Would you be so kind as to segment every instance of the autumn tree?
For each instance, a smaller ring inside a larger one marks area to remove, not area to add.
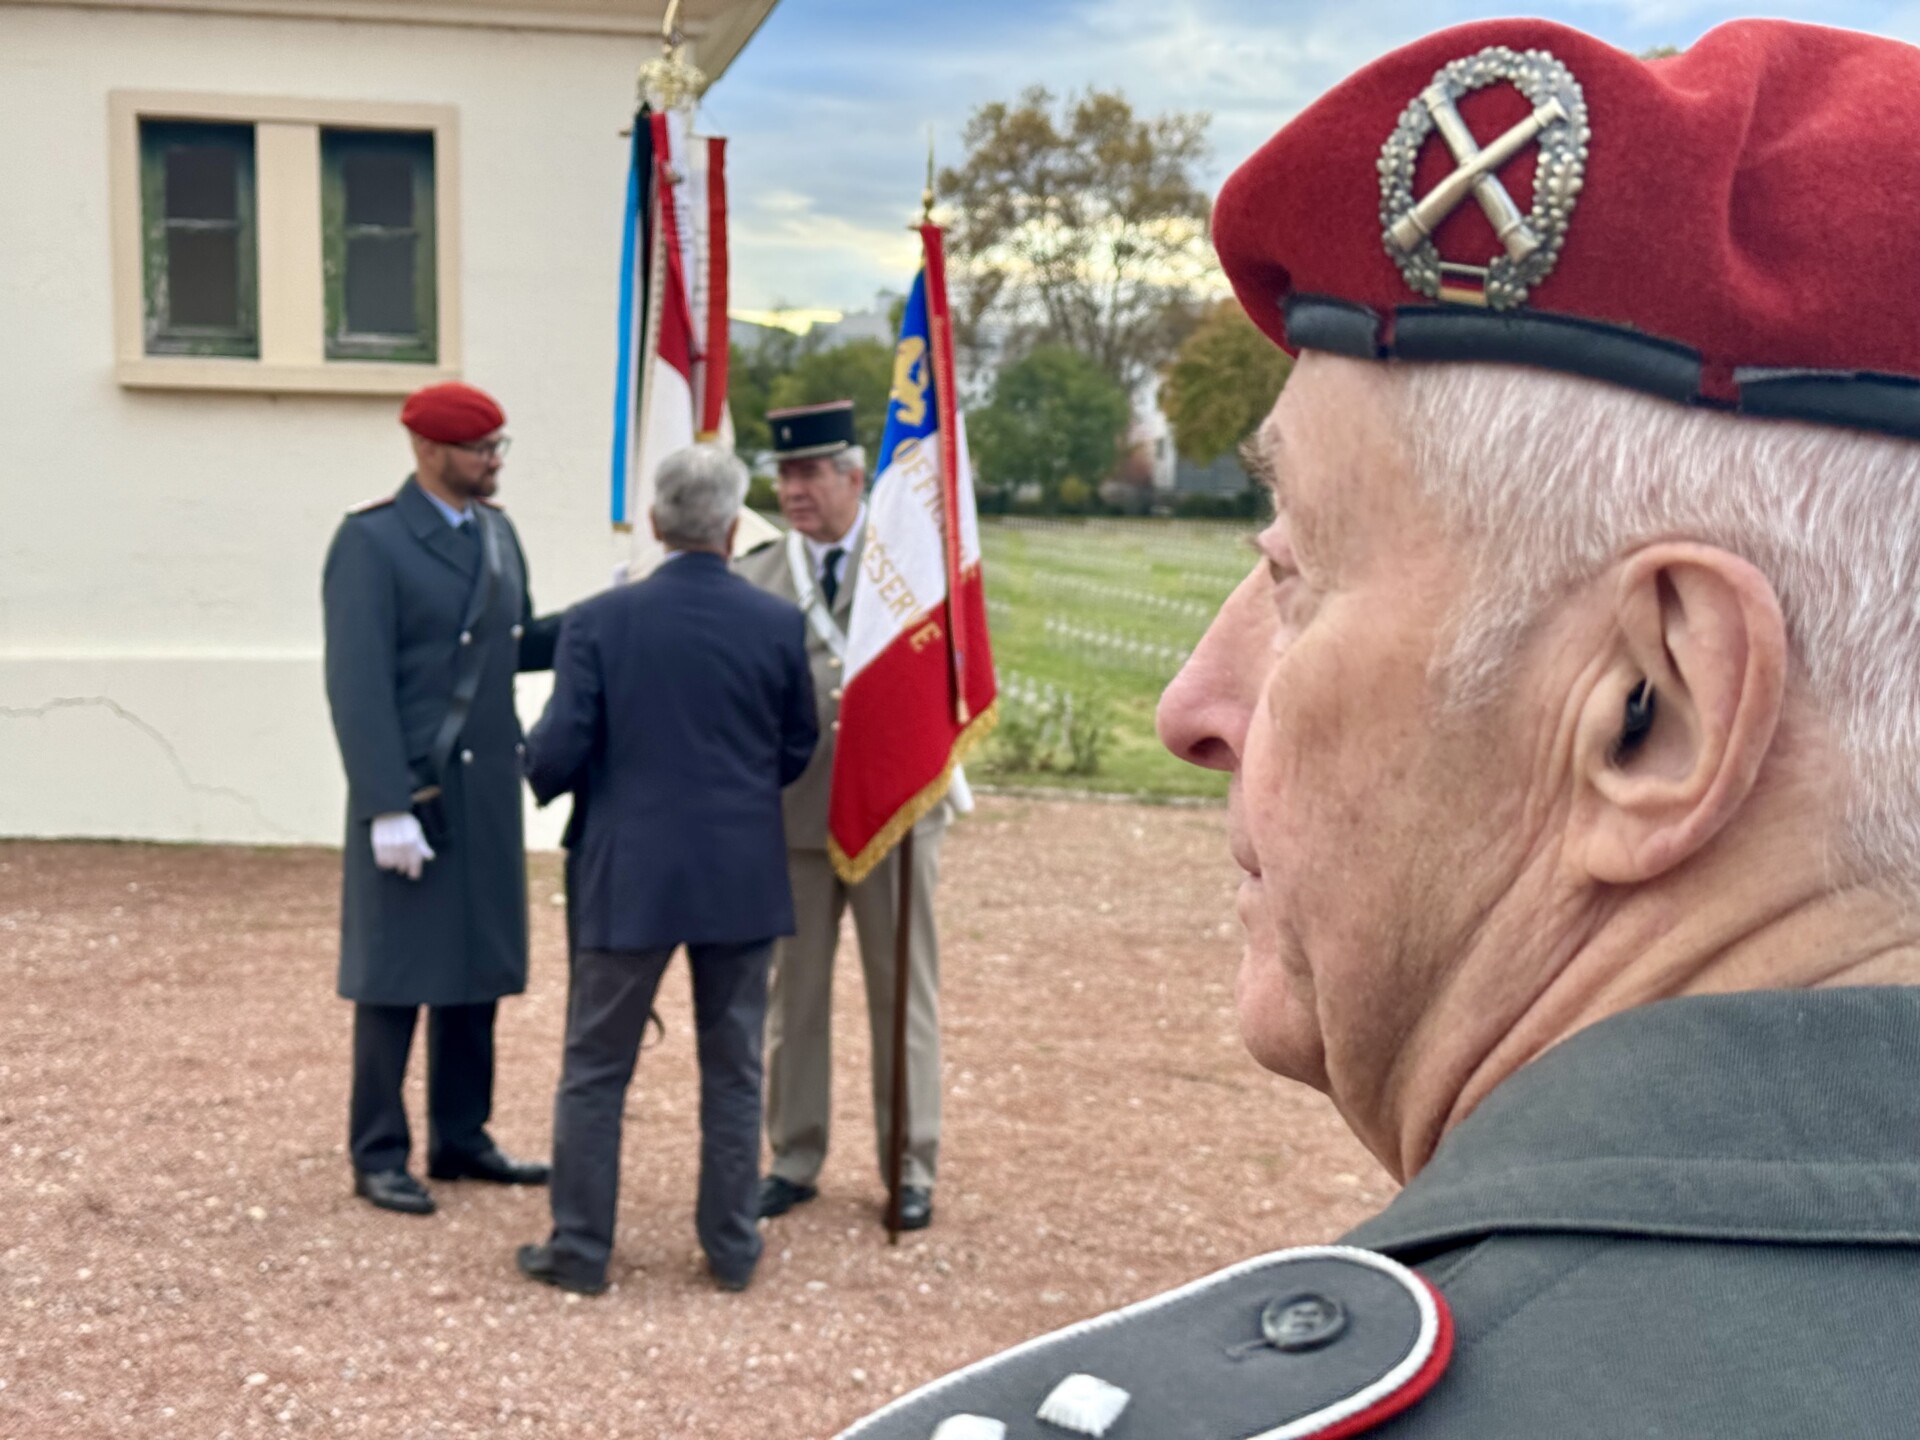
[[[1119,92],[1092,90],[1059,103],[1051,92],[1035,86],[1014,103],[994,102],[975,110],[963,133],[967,159],[939,176],[939,193],[956,217],[950,231],[957,326],[977,355],[992,351],[986,336],[1000,334],[1013,355],[1047,343],[1079,352],[1128,389],[1151,372],[1174,348],[1195,319],[1196,299],[1214,274],[1206,233],[1210,198],[1195,175],[1205,156],[1209,114],[1195,112],[1140,117]]]
[[[1165,373],[1158,401],[1170,424],[1178,453],[1203,465],[1236,447],[1255,430],[1271,408],[1291,369],[1291,360],[1249,320],[1237,302],[1230,300],[1216,304],[1183,343]]]

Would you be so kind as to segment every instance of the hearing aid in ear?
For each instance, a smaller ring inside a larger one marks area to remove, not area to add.
[[[1625,702],[1621,734],[1614,747],[1613,758],[1616,763],[1626,758],[1636,751],[1650,733],[1654,722],[1656,703],[1656,695],[1649,683],[1643,679],[1629,693]]]

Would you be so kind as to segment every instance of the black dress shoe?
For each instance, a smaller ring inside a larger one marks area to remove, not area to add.
[[[516,1161],[496,1146],[491,1146],[476,1154],[441,1156],[430,1162],[428,1172],[431,1178],[447,1180],[472,1179],[506,1185],[545,1185],[550,1178],[550,1167],[545,1163]]]
[[[784,1214],[797,1205],[813,1200],[819,1194],[816,1186],[789,1181],[779,1175],[769,1175],[762,1180],[759,1192],[757,1212],[759,1218],[770,1218]]]
[[[608,1285],[604,1277],[594,1278],[568,1267],[555,1256],[550,1243],[521,1245],[516,1252],[516,1262],[521,1273],[529,1278],[569,1292],[587,1296],[596,1296],[606,1292]]]
[[[709,1261],[708,1270],[717,1288],[732,1293],[744,1292],[751,1283],[754,1273],[752,1269],[740,1274],[732,1274],[716,1268]]]
[[[436,1206],[432,1196],[422,1184],[402,1168],[378,1172],[355,1171],[354,1193],[376,1207],[405,1214],[428,1215],[434,1213]]]
[[[930,1188],[908,1185],[902,1187],[899,1218],[899,1226],[902,1231],[912,1231],[927,1228],[932,1222],[932,1200]]]

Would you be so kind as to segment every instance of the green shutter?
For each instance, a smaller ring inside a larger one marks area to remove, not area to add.
[[[250,125],[143,121],[140,128],[145,350],[147,354],[256,357],[259,353],[254,131]]]
[[[433,136],[429,133],[323,129],[322,134],[322,219],[328,360],[434,363],[437,359],[437,302]]]

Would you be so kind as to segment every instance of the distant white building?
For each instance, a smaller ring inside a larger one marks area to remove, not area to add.
[[[527,546],[537,604],[551,610],[605,585],[615,552],[606,521],[619,227],[636,70],[658,52],[659,0],[0,0],[0,379],[8,430],[0,480],[0,834],[280,842],[337,842],[343,789],[320,676],[319,566],[346,507],[394,488],[409,468],[398,398],[434,378],[465,376],[502,399],[515,443],[501,492]],[[718,78],[776,0],[686,0],[681,13],[696,64]],[[537,712],[545,685],[527,684],[522,709]]]

